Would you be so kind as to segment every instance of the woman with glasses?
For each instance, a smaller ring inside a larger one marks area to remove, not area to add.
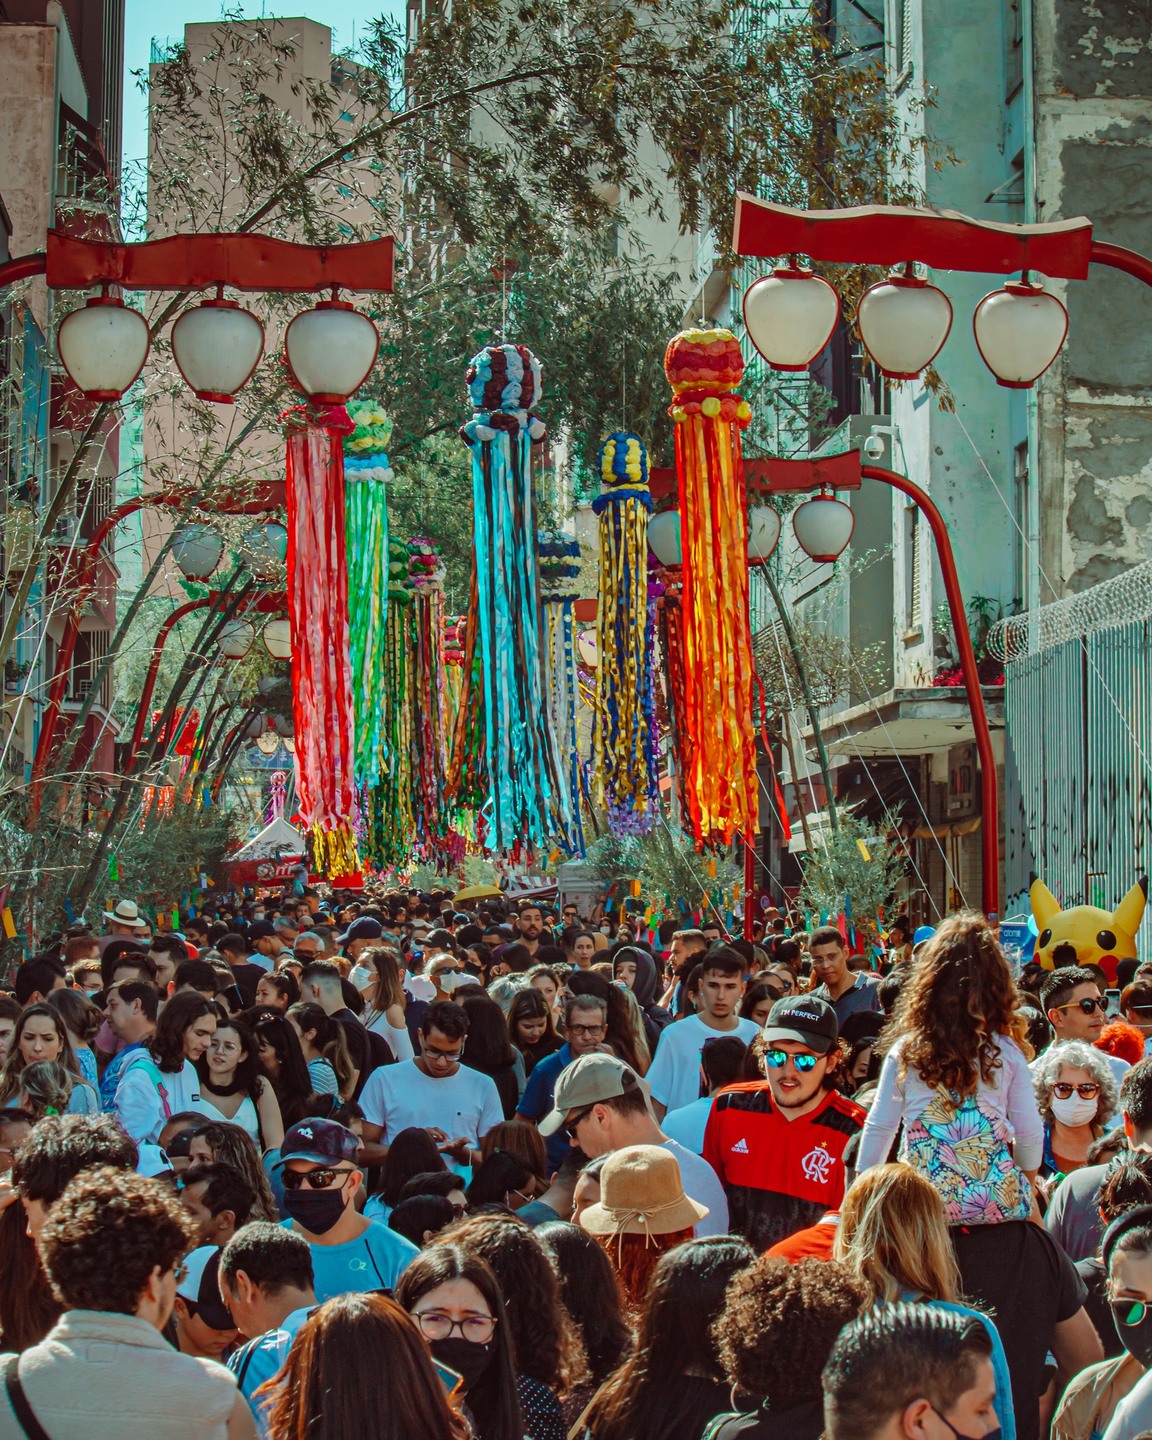
[[[478,1440],[522,1440],[526,1432],[520,1402],[511,1339],[507,1325],[502,1323],[505,1302],[491,1268],[481,1259],[451,1244],[435,1244],[422,1251],[408,1266],[395,1288],[397,1301],[411,1314],[436,1361],[460,1376],[463,1405]]]
[[[885,1035],[895,1036],[887,1051],[859,1147],[859,1173],[886,1161],[901,1125],[900,1158],[924,1175],[942,1196],[950,1224],[979,1225],[1029,1218],[1035,1207],[1033,1184],[1043,1156],[1044,1133],[1022,1044],[1025,1026],[1009,966],[984,916],[969,911],[947,918],[914,958]]]
[[[1118,1109],[1118,1088],[1104,1056],[1092,1046],[1077,1040],[1056,1045],[1035,1062],[1032,1072],[1036,1100],[1044,1125],[1044,1149],[1041,1173],[1045,1179],[1066,1175],[1086,1165],[1089,1149]]]
[[[284,1138],[284,1127],[276,1092],[260,1061],[257,1040],[247,1025],[237,1019],[218,1024],[204,1054],[195,1062],[201,1081],[201,1110],[210,1117],[242,1128],[263,1151],[278,1148]]]

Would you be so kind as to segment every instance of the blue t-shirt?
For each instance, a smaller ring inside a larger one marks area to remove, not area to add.
[[[238,1388],[252,1411],[260,1437],[267,1437],[266,1411],[271,1399],[267,1395],[254,1400],[255,1391],[264,1383],[276,1375],[282,1367],[295,1336],[315,1307],[307,1306],[293,1311],[285,1318],[280,1327],[255,1338],[231,1354],[226,1362],[229,1369],[237,1376]]]
[[[141,1047],[142,1042],[133,1042],[112,1057],[100,1081],[100,1098],[102,1112],[113,1114],[116,1089],[123,1070],[127,1062]]]
[[[400,1275],[418,1252],[417,1248],[402,1236],[374,1219],[357,1239],[338,1245],[310,1244],[314,1275],[314,1290],[319,1304],[345,1293],[359,1293],[384,1289],[393,1290]],[[291,1219],[282,1222],[285,1228],[292,1228]]]
[[[528,1078],[517,1112],[528,1119],[538,1122],[553,1109],[555,1087],[560,1074],[575,1058],[569,1044],[565,1043],[557,1052],[537,1062]],[[552,1171],[557,1171],[571,1150],[571,1144],[567,1133],[562,1129],[545,1139],[547,1159]]]

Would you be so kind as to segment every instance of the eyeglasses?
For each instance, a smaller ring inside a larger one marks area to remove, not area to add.
[[[178,1286],[187,1276],[187,1267],[185,1263],[181,1262],[174,1268],[174,1278]]]
[[[567,1024],[565,1028],[568,1034],[586,1038],[595,1038],[603,1035],[607,1029],[604,1024],[594,1025]]]
[[[775,1069],[783,1069],[790,1059],[799,1073],[807,1073],[813,1070],[820,1057],[810,1053],[790,1054],[776,1049],[765,1051],[765,1059],[768,1065]]]
[[[590,1105],[575,1112],[563,1122],[563,1129],[572,1139],[576,1139],[576,1130],[579,1125],[591,1112],[594,1106]]]
[[[459,1061],[462,1053],[463,1045],[452,1051],[445,1051],[430,1045],[425,1040],[422,1044],[424,1058],[440,1060],[445,1062],[454,1063]]]
[[[285,1191],[295,1191],[306,1185],[311,1190],[320,1190],[329,1188],[337,1177],[354,1173],[351,1169],[345,1169],[324,1167],[304,1172],[297,1172],[286,1169],[282,1172],[282,1183]]]
[[[473,1343],[484,1344],[491,1340],[497,1323],[497,1318],[489,1315],[469,1314],[461,1320],[455,1320],[445,1312],[431,1310],[422,1312],[414,1312],[413,1316],[425,1337],[433,1342],[448,1339],[457,1329],[463,1338]]]
[[[1077,1007],[1084,1015],[1092,1015],[1097,1009],[1106,1015],[1108,1006],[1106,999],[1084,997],[1078,1001],[1051,1008],[1058,1010],[1069,1010]]]
[[[1125,1301],[1113,1302],[1113,1309],[1120,1324],[1127,1326],[1136,1326],[1141,1324],[1149,1314],[1149,1307],[1147,1303],[1142,1301]]]
[[[1057,1098],[1068,1099],[1075,1093],[1082,1099],[1092,1099],[1099,1095],[1099,1084],[1089,1082],[1073,1085],[1067,1082],[1056,1082],[1051,1087],[1052,1092]]]

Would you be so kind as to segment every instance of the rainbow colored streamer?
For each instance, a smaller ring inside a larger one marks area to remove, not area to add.
[[[735,391],[745,368],[739,345],[731,331],[689,329],[672,338],[665,355],[665,371],[675,396],[669,412],[673,420],[684,561],[682,609],[684,700],[682,755],[686,827],[697,845],[730,844],[737,831],[750,838],[758,829],[756,754],[752,712],[752,658],[749,607],[746,494],[740,435],[751,417],[750,408]]]
[[[362,791],[363,843],[365,858],[377,869],[400,865],[410,856],[415,826],[412,802],[413,702],[411,679],[413,664],[413,593],[409,584],[408,549],[401,541],[389,541],[388,600],[381,666],[380,770],[378,782]]]
[[[580,546],[576,540],[557,535],[541,535],[537,549],[545,634],[544,657],[549,726],[567,758],[568,805],[572,823],[562,846],[570,855],[583,855],[585,846],[581,817],[583,782],[578,736],[578,690],[575,659],[575,603],[578,596],[577,579],[580,568]]]

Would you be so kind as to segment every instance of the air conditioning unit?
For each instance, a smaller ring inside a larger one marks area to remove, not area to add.
[[[53,535],[53,542],[58,544],[71,545],[77,535],[79,522],[75,515],[63,515],[56,520]]]

